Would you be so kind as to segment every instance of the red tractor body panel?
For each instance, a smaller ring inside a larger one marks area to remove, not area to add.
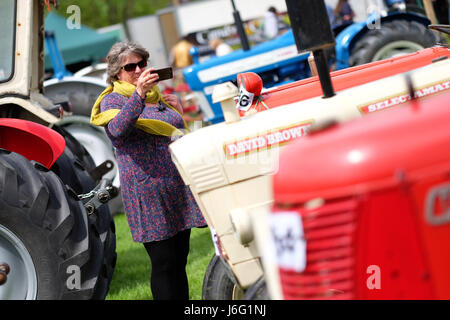
[[[450,50],[442,47],[433,47],[410,54],[389,59],[374,62],[345,69],[337,71],[331,73],[331,78],[335,91],[339,91],[381,79],[387,77],[410,71],[427,65],[436,59],[441,59],[450,58]],[[261,95],[261,99],[268,108],[272,108],[323,95],[323,92],[320,83],[319,78],[316,76],[278,87],[271,90]],[[254,101],[251,110],[263,111],[267,109],[259,102]],[[240,111],[240,115],[244,116],[247,112]]]
[[[275,205],[273,217],[282,212],[300,215],[306,246],[305,257],[297,257],[306,260],[306,267],[302,271],[279,267],[282,291],[285,299],[450,299],[450,232],[450,110],[449,106],[450,94],[443,93],[416,101],[392,111],[387,118],[385,114],[376,114],[316,133],[294,143],[281,155],[279,170],[275,176],[273,185]]]
[[[348,124],[330,128],[320,134],[311,134],[300,142],[292,144],[284,153],[280,160],[280,170],[274,178],[276,189],[275,201],[301,202],[318,196],[325,197],[338,197],[357,191],[367,191],[385,185],[394,185],[398,179],[392,174],[395,169],[399,174],[414,175],[424,169],[440,163],[448,165],[450,160],[450,121],[449,94],[442,94],[435,97],[425,97],[416,108],[406,105],[399,108],[394,113],[382,114],[377,117],[367,117],[367,121],[355,120]],[[442,107],[428,107],[436,104]],[[294,174],[300,170],[303,174]]]
[[[28,159],[37,161],[49,169],[64,151],[65,145],[65,140],[60,134],[55,131],[37,123],[19,119],[14,119],[0,119],[0,148],[15,152],[22,155]]]

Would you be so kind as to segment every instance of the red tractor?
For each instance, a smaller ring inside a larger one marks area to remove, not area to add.
[[[274,205],[268,221],[273,235],[275,266],[267,262],[266,279],[270,296],[275,299],[450,299],[450,257],[447,253],[450,249],[450,95],[449,90],[412,101],[401,107],[342,124],[336,124],[316,131],[288,146],[280,158],[279,170],[273,179]],[[414,81],[409,81],[409,97],[416,97],[420,88],[414,88]]]

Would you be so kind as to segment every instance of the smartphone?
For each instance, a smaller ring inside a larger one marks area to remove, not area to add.
[[[173,71],[171,67],[167,67],[167,68],[158,69],[150,72],[151,73],[157,73],[159,76],[159,81],[161,81],[171,79],[173,78]]]

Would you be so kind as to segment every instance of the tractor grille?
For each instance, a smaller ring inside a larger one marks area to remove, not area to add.
[[[280,268],[280,276],[284,299],[354,299],[354,249],[356,222],[356,214],[358,202],[355,198],[326,203],[318,209],[300,211],[302,218],[306,243],[306,269],[300,273]]]

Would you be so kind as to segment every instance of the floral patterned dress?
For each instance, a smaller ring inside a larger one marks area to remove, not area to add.
[[[134,127],[138,118],[162,120],[181,130],[184,126],[183,118],[175,111],[161,104],[156,107],[147,105],[143,99],[135,91],[129,98],[113,92],[104,97],[100,105],[101,112],[114,108],[121,110],[108,124],[105,130],[115,149],[120,178],[122,196],[125,210],[132,235],[134,241],[143,243],[168,239],[180,231],[187,229],[206,226],[206,223],[190,190],[184,183],[171,158],[168,146],[172,141],[170,137],[150,134]]]

